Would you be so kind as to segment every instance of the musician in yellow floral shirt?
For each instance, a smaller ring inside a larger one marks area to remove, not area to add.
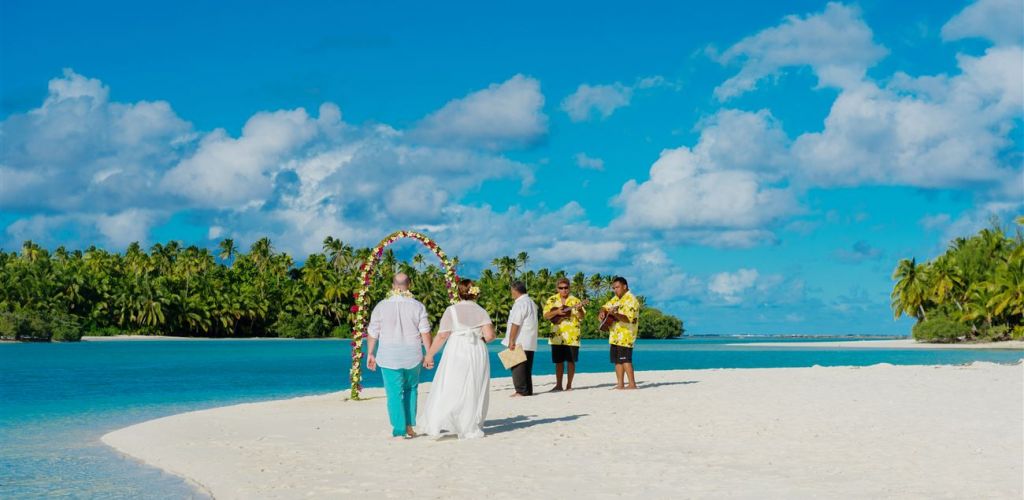
[[[562,382],[565,365],[568,364],[567,383],[564,390],[571,391],[575,370],[575,365],[578,360],[581,331],[581,323],[585,313],[584,302],[570,294],[570,281],[563,277],[557,281],[557,293],[547,299],[543,309],[544,318],[551,322],[551,334],[548,339],[551,347],[552,361],[555,365],[556,379],[556,385],[551,391],[555,392],[563,390]]]
[[[615,364],[615,369],[617,382],[616,389],[637,389],[632,360],[632,352],[637,336],[640,305],[639,301],[629,290],[627,279],[620,277],[614,277],[612,287],[614,296],[603,305],[597,317],[603,329],[609,333],[610,353],[610,361]],[[628,386],[624,386],[624,375],[628,377]]]

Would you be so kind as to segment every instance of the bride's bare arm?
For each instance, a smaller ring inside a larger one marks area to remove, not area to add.
[[[489,343],[489,342],[493,341],[496,337],[493,325],[491,324],[485,324],[482,328],[484,335],[484,341]]]
[[[432,369],[434,365],[434,357],[438,351],[442,348],[451,332],[449,330],[444,332],[439,332],[438,334],[431,343],[430,348],[424,358],[423,366],[428,369]]]

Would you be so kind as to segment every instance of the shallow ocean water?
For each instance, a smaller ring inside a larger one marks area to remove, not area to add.
[[[0,344],[0,498],[68,497],[73,498],[200,498],[204,496],[182,480],[122,456],[101,443],[99,437],[112,430],[154,418],[192,410],[239,403],[344,390],[348,387],[349,342],[336,340],[155,340],[66,343]],[[1023,350],[887,350],[841,349],[824,343],[819,347],[786,347],[788,342],[809,340],[765,337],[690,337],[678,340],[640,341],[633,357],[642,382],[642,370],[824,366],[865,366],[880,363],[903,365],[961,364],[979,361],[1014,363],[1024,358]],[[580,372],[610,371],[606,341],[584,341],[578,366]],[[535,374],[553,374],[549,351],[542,341],[535,363]],[[500,345],[492,344],[492,377],[509,376],[495,357]],[[381,386],[379,372],[366,372],[366,386]],[[773,342],[770,347],[735,345],[753,342]],[[423,381],[429,381],[434,372],[423,371]]]

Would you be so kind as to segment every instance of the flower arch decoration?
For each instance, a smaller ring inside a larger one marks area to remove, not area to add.
[[[440,260],[450,301],[454,303],[458,301],[457,288],[458,279],[453,261],[448,259],[446,255],[436,243],[424,234],[412,231],[396,231],[382,240],[373,249],[367,262],[363,263],[360,268],[360,288],[354,295],[354,304],[351,308],[354,318],[352,334],[352,359],[350,371],[351,390],[350,399],[358,401],[362,385],[362,374],[361,363],[363,356],[363,344],[367,334],[367,325],[369,318],[368,292],[374,275],[374,270],[383,255],[384,249],[399,240],[404,239],[412,239],[419,242],[433,253]]]

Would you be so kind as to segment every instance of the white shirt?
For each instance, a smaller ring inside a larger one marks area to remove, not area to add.
[[[376,359],[379,366],[390,369],[410,369],[420,364],[423,359],[423,345],[421,334],[430,332],[430,325],[425,306],[415,299],[401,296],[392,296],[380,302],[373,308],[367,334],[378,341]]]
[[[521,326],[516,339],[516,345],[521,346],[524,350],[533,351],[537,351],[538,339],[538,316],[537,307],[528,294],[522,294],[515,302],[509,314],[508,324],[505,337],[502,341],[503,345],[508,346],[509,333],[513,324]]]

